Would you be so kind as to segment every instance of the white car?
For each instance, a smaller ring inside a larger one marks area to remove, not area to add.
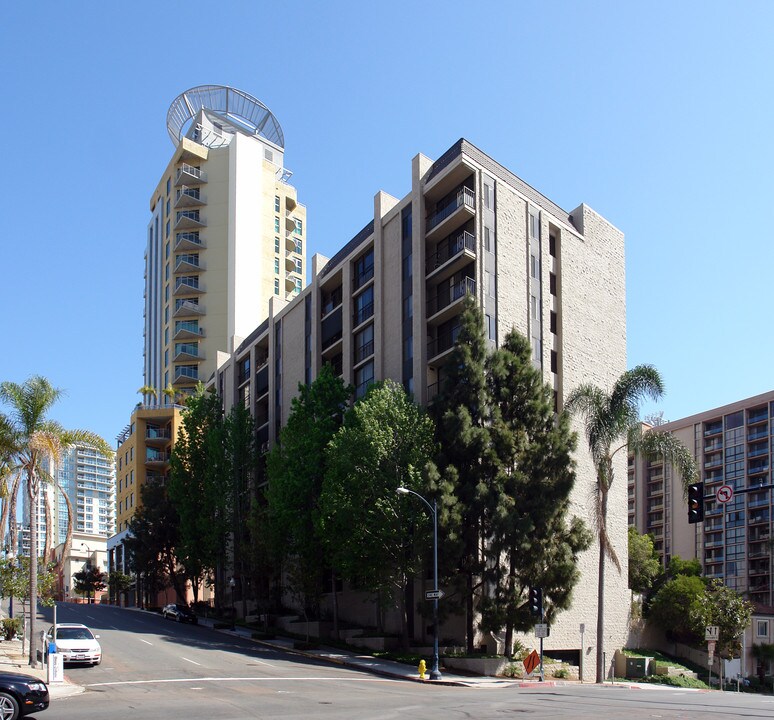
[[[101,646],[98,641],[99,635],[95,635],[86,625],[75,623],[57,623],[56,632],[54,636],[54,625],[49,629],[45,637],[46,642],[55,644],[56,652],[62,654],[64,662],[90,663],[96,665],[101,664],[102,654]]]

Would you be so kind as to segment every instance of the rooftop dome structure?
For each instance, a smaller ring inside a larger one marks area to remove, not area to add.
[[[284,136],[281,126],[272,112],[260,101],[247,93],[231,87],[219,85],[203,85],[189,89],[178,96],[171,104],[167,114],[167,129],[173,144],[178,147],[192,120],[203,109],[217,113],[250,134],[261,137],[284,149]]]

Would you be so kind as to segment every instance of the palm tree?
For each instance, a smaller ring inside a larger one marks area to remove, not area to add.
[[[51,481],[50,476],[45,467],[44,459],[49,458],[56,464],[60,462],[63,449],[80,442],[90,444],[108,457],[112,456],[112,450],[104,439],[92,432],[84,430],[65,430],[58,422],[48,419],[47,414],[62,395],[62,390],[53,387],[45,377],[33,376],[22,384],[7,382],[0,383],[0,400],[9,406],[11,413],[7,416],[0,414],[1,427],[11,428],[4,433],[12,439],[9,455],[12,467],[16,468],[26,478],[27,492],[30,508],[36,509],[40,490],[40,481]],[[33,512],[33,520],[30,524],[30,643],[29,664],[34,667],[38,666],[35,624],[37,604],[38,548],[37,523]]]
[[[662,456],[678,469],[685,487],[693,481],[696,474],[696,465],[688,449],[672,434],[652,429],[644,430],[639,418],[639,404],[646,398],[659,399],[664,391],[661,376],[653,366],[640,365],[621,375],[609,393],[594,385],[584,384],[572,391],[564,407],[569,413],[583,418],[588,445],[596,473],[594,525],[599,544],[598,573],[597,656],[596,683],[604,682],[603,660],[605,575],[606,559],[610,559],[620,574],[621,565],[609,536],[607,526],[609,492],[614,478],[613,459],[620,451],[637,453],[646,457]]]

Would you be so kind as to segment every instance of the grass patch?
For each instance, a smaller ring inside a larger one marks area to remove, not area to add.
[[[652,675],[644,678],[638,678],[636,682],[662,685],[683,688],[709,689],[709,686],[701,680],[695,679],[691,677],[676,676]]]
[[[639,648],[634,649],[624,648],[623,653],[628,657],[651,657],[656,662],[660,664],[666,664],[679,669],[706,673],[706,668],[702,668],[684,659],[677,660],[673,657],[656,650],[643,649]]]

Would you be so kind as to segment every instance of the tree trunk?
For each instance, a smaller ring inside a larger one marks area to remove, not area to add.
[[[466,652],[473,655],[474,649],[474,609],[473,586],[473,575],[472,571],[467,571],[466,576]]]
[[[30,505],[30,590],[29,595],[30,617],[29,627],[30,631],[29,644],[29,666],[38,668],[37,650],[38,646],[36,630],[37,596],[38,553],[37,520],[38,480],[33,469],[28,474],[28,497]]]
[[[63,490],[57,481],[56,486],[61,493],[65,501],[67,509],[67,521],[66,536],[62,554],[55,568],[57,574],[63,577],[64,564],[65,560],[70,554],[72,544],[73,532],[73,507],[70,497]]]
[[[513,620],[510,611],[506,616],[506,629],[504,645],[504,654],[510,659],[512,659],[513,651]],[[515,560],[511,557],[510,562],[507,594],[508,602],[513,602],[515,597]]]
[[[604,544],[600,538],[599,547],[598,574],[598,595],[597,634],[597,662],[596,683],[603,683],[605,678],[604,647],[604,629],[605,625],[604,621],[605,583],[605,567],[606,555]],[[601,488],[602,495],[601,500],[601,519],[606,528],[608,493],[606,488]]]
[[[9,514],[8,521],[10,540],[10,554],[14,557],[19,556],[18,541],[18,526],[16,521],[18,493],[21,480],[21,476],[17,475],[14,481],[15,492],[12,492],[10,499]]]
[[[17,553],[14,539],[16,535],[15,531],[16,525],[15,515],[16,505],[16,500],[19,488],[20,480],[19,474],[15,474],[10,491],[3,503],[2,515],[0,519],[0,536],[5,537],[6,527],[8,528],[8,534],[12,541],[8,554],[15,557]],[[13,515],[11,515],[11,509],[13,509]]]

